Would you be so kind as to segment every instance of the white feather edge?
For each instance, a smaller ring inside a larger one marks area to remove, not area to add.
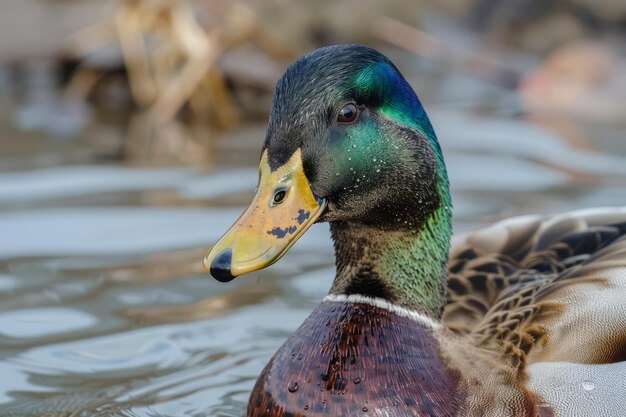
[[[381,298],[377,298],[369,297],[357,294],[346,295],[340,294],[329,294],[323,300],[323,302],[360,303],[366,304],[384,309],[399,316],[408,318],[429,328],[436,330],[442,329],[442,324],[434,320],[428,316],[399,306],[393,304],[388,301]]]

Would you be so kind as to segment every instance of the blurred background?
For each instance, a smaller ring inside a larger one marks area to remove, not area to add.
[[[77,0],[24,0],[0,2],[0,416],[242,416],[250,389],[267,360],[326,293],[333,276],[333,255],[327,225],[315,225],[278,265],[223,285],[201,271],[201,257],[249,203],[257,180],[257,166],[275,81],[293,59],[318,47],[336,43],[362,43],[379,49],[394,61],[419,94],[433,122],[447,160],[452,187],[456,234],[511,216],[626,204],[626,3],[622,0],[498,0],[346,1]]]

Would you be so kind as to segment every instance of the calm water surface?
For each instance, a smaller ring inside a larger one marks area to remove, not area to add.
[[[0,416],[241,416],[254,381],[269,358],[327,292],[333,276],[333,256],[327,225],[315,225],[281,262],[266,270],[237,279],[227,285],[214,281],[201,270],[200,261],[205,251],[233,222],[250,199],[257,180],[256,166],[265,125],[252,125],[227,134],[202,133],[204,144],[183,138],[174,144],[135,138],[102,123],[87,129],[82,138],[69,140],[17,132],[5,116],[0,147],[0,387]],[[555,119],[537,125],[495,109],[487,113],[471,105],[452,105],[441,98],[428,107],[447,159],[453,192],[456,233],[510,216],[531,213],[552,213],[586,207],[626,204],[626,136],[623,129]],[[104,134],[123,137],[123,141],[102,141]],[[3,101],[4,113],[10,112],[10,105]]]

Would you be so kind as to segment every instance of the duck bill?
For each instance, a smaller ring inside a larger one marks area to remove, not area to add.
[[[297,149],[287,163],[272,172],[268,162],[267,149],[263,153],[260,164],[260,178],[257,191],[250,206],[227,232],[209,251],[203,261],[205,269],[217,280],[227,282],[237,276],[267,267],[282,257],[287,251],[321,215],[326,205],[324,200],[315,196],[311,190],[303,169],[300,149]]]

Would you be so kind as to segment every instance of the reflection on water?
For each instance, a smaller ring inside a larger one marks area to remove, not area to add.
[[[21,137],[33,146],[12,139],[2,142],[0,184],[0,416],[81,415],[157,416],[178,415],[242,416],[250,389],[267,360],[328,290],[333,274],[332,249],[327,225],[315,225],[282,261],[269,269],[223,284],[210,279],[201,269],[202,254],[239,215],[256,185],[258,156],[265,126],[249,126],[226,136],[212,138],[211,158],[177,159],[177,167],[157,168],[149,162],[110,157],[103,163],[101,151],[82,140],[53,145],[41,137]],[[464,110],[430,110],[447,158],[455,206],[455,227],[458,232],[516,214],[555,212],[590,206],[626,204],[626,137],[617,129],[574,125],[566,129],[552,129],[553,124],[536,125],[517,118],[480,115],[467,105]],[[562,132],[576,132],[575,138]]]

